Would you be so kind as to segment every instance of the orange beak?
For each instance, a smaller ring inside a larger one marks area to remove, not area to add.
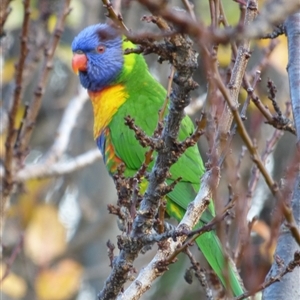
[[[73,56],[72,61],[72,68],[75,73],[78,74],[79,71],[87,71],[87,58],[85,54],[79,54],[75,53]]]

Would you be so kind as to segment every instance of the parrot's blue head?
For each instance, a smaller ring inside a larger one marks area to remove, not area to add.
[[[78,34],[73,41],[72,46],[73,55],[72,66],[74,72],[79,73],[79,76],[82,86],[90,91],[95,92],[100,90],[116,81],[116,80],[121,72],[124,61],[122,46],[122,38],[116,29],[106,24],[98,24],[87,27]]]

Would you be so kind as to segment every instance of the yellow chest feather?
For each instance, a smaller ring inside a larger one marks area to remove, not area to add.
[[[99,92],[88,92],[93,106],[94,116],[94,139],[96,139],[110,122],[112,118],[117,111],[120,106],[125,102],[128,96],[123,85],[119,84],[120,85],[115,85],[104,89]]]

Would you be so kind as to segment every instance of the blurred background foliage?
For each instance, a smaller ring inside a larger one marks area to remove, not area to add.
[[[4,252],[1,273],[5,278],[1,284],[2,300],[13,299],[66,300],[68,299],[85,300],[95,299],[97,291],[101,288],[110,271],[106,243],[109,238],[116,245],[116,235],[120,234],[116,221],[116,217],[108,214],[107,204],[117,202],[113,181],[106,172],[103,162],[99,161],[92,165],[66,176],[40,180],[34,179],[19,185],[13,196],[9,210],[3,237]],[[105,21],[105,9],[99,0],[73,0],[71,4],[72,10],[67,19],[64,32],[55,55],[54,65],[49,78],[42,104],[30,145],[30,152],[25,162],[38,162],[42,155],[48,151],[55,138],[55,133],[63,112],[70,100],[77,94],[79,86],[78,79],[72,72],[70,65],[72,54],[70,46],[75,35],[82,29],[91,24]],[[262,281],[271,264],[274,245],[269,246],[270,232],[270,212],[273,206],[269,191],[263,181],[258,184],[253,201],[252,216],[258,216],[258,220],[253,228],[252,241],[240,265],[245,283],[248,288]],[[31,101],[39,76],[43,59],[44,47],[54,29],[58,12],[62,9],[63,1],[55,0],[31,1],[31,22],[29,34],[29,46],[37,50],[28,53],[28,64],[22,85],[23,89],[22,104],[18,113],[18,123],[23,117],[25,104]],[[20,45],[19,37],[23,18],[23,8],[22,1],[16,0],[9,3],[12,9],[4,28],[5,35],[1,39],[1,123],[0,158],[4,159],[7,113],[11,103],[14,86],[15,65],[18,60]],[[203,289],[196,279],[190,286],[184,279],[184,270],[189,267],[188,259],[180,254],[178,263],[170,266],[170,271],[157,281],[142,299],[204,299]],[[269,77],[275,82],[278,91],[277,98],[282,110],[289,99],[286,69],[287,63],[287,51],[286,38],[281,35],[262,72],[262,81],[258,84],[257,91],[264,103],[272,108],[267,96],[266,82]],[[92,134],[93,122],[91,106],[88,102],[77,121],[65,157],[73,157],[95,147]],[[268,161],[269,169],[277,180],[281,177],[291,154],[291,149],[287,145],[295,139],[291,134],[285,133]],[[275,130],[264,123],[263,115],[251,104],[246,123],[251,136],[257,140],[259,149],[264,149],[266,141]],[[134,1],[122,1],[122,13],[126,25],[134,31],[155,30],[155,26],[140,21],[142,16],[149,13]],[[252,75],[263,56],[264,49],[269,46],[270,40],[262,40],[252,44],[253,51],[248,68]],[[169,69],[167,64],[159,65],[155,55],[150,55],[146,58],[152,73],[166,86]],[[207,86],[203,64],[200,56],[195,78],[200,86],[193,94],[193,100],[204,99]],[[230,46],[220,46],[218,52],[219,64],[224,73],[232,66]],[[209,1],[194,1],[196,16],[206,24],[210,24]],[[233,25],[238,22],[240,13],[238,4],[233,1],[223,1],[228,21]],[[242,165],[240,183],[246,191],[252,161],[246,156]],[[228,161],[223,171],[224,175],[219,190],[219,196],[225,203],[228,199],[226,168],[230,166]],[[229,160],[236,164],[242,145],[241,141],[237,136],[234,140]],[[137,270],[147,263],[155,251],[156,246],[152,251],[140,256],[135,265]],[[199,143],[200,150],[205,161],[208,148],[208,142],[202,137]],[[180,1],[169,1],[175,6],[182,6]],[[247,94],[242,92],[240,98],[243,103]],[[193,249],[195,256],[201,256],[197,249]],[[193,116],[194,119],[201,114],[198,110]],[[232,232],[236,233],[236,225],[232,224]],[[234,248],[234,236],[229,247]]]

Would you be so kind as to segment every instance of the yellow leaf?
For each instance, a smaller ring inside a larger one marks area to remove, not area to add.
[[[25,107],[22,105],[18,108],[14,125],[15,129],[19,128],[24,115],[24,113]],[[5,154],[5,144],[7,136],[7,134],[6,129],[0,136],[0,157],[2,158]],[[2,109],[1,105],[0,104],[0,109]],[[0,99],[1,102],[3,100],[1,99]]]
[[[15,120],[15,122],[14,126],[16,129],[19,128],[24,115],[25,108],[22,104],[21,106],[18,107],[20,108],[18,108]],[[0,108],[1,110],[1,106]]]
[[[261,39],[255,42],[257,43],[254,43],[260,47],[260,48],[264,48],[269,46],[270,44],[270,40],[268,39]]]
[[[0,137],[0,158],[3,159],[5,154],[5,146],[6,134],[1,134]],[[1,106],[0,108],[1,110]]]
[[[51,34],[54,30],[56,25],[57,19],[56,15],[51,15],[48,20],[48,30]]]
[[[224,67],[229,65],[231,61],[231,50],[230,45],[221,45],[218,47],[217,58],[219,62],[220,66]]]
[[[287,37],[284,35],[280,35],[276,40],[280,42],[279,43],[271,53],[269,57],[269,58],[268,62],[275,67],[280,71],[285,74],[286,74],[286,69],[288,62],[288,51],[287,46],[288,48],[287,41]],[[262,39],[257,42],[258,46],[262,48],[267,47],[269,46],[270,42],[268,39]]]
[[[58,216],[58,212],[55,206],[43,204],[36,207],[34,211],[25,233],[25,242],[24,246],[26,254],[31,258],[33,262],[39,265],[45,265],[52,259],[58,255],[64,252],[66,248],[66,229],[59,220]]]
[[[269,58],[270,63],[283,73],[286,74],[286,69],[288,62],[288,56],[287,43],[287,39],[285,35],[281,35],[278,39],[280,42],[272,52]]]
[[[24,279],[19,276],[15,274],[10,272],[9,274],[0,285],[0,290],[8,296],[13,299],[20,299],[24,297],[26,293],[27,289],[26,283]],[[0,267],[1,273],[1,279],[6,269],[5,265],[1,263]]]
[[[9,59],[7,60],[6,60],[3,67],[2,80],[2,84],[4,85],[13,80],[15,72],[15,59]]]
[[[68,299],[77,292],[80,286],[80,281],[82,273],[82,267],[76,262],[70,259],[65,259],[53,268],[44,270],[39,273],[36,279],[35,284],[36,293],[39,300],[63,300]]]
[[[24,229],[27,226],[31,219],[39,202],[43,195],[46,189],[49,189],[51,183],[51,179],[33,179],[25,182],[25,192],[19,196],[19,200],[15,203],[9,208],[8,213],[10,217],[17,217]]]

